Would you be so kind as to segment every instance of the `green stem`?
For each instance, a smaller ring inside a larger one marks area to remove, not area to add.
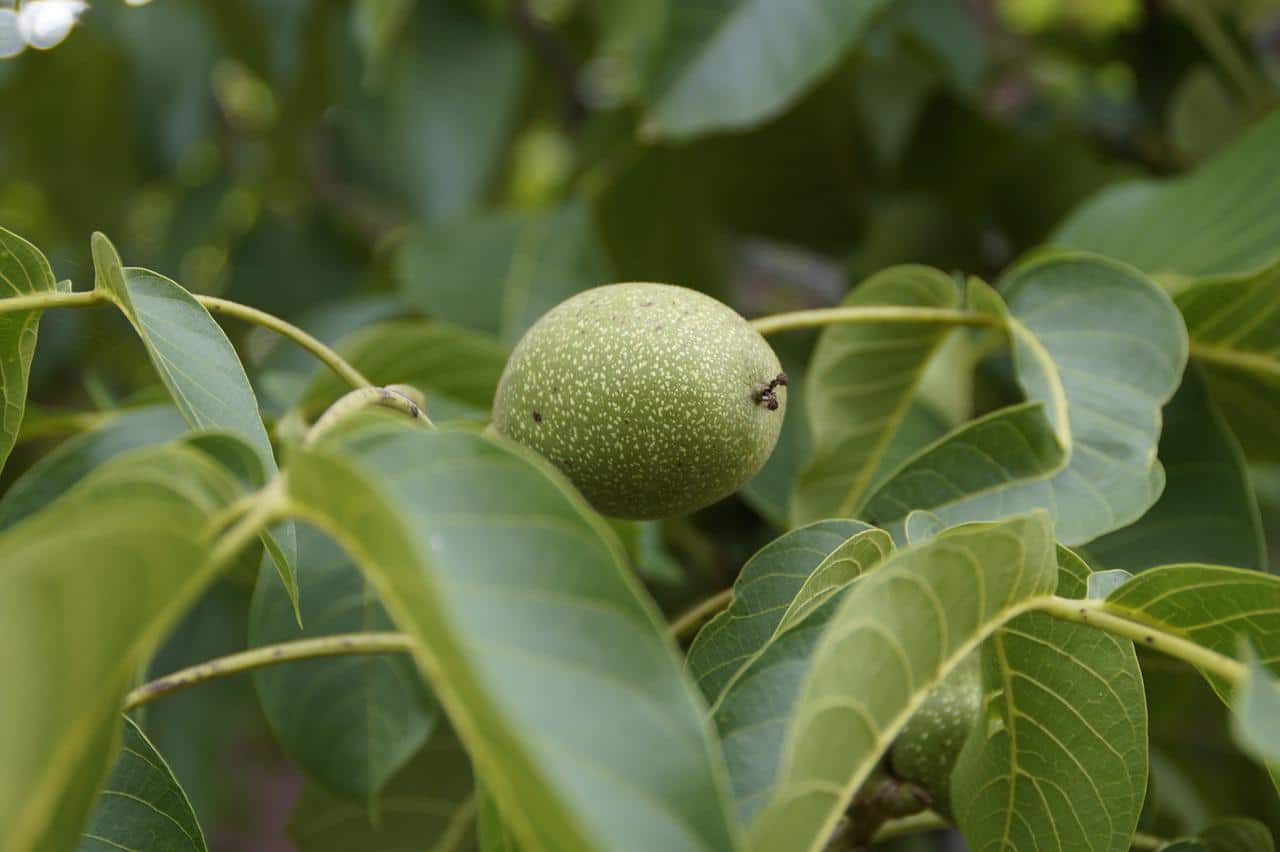
[[[733,599],[733,588],[728,588],[696,604],[674,619],[668,626],[668,633],[678,641],[684,638],[708,619],[727,607]]]
[[[124,709],[127,712],[156,699],[210,680],[263,667],[296,660],[339,655],[400,653],[412,652],[413,642],[405,634],[389,632],[339,634],[264,646],[247,651],[213,659],[146,683],[130,692],[125,698]]]
[[[1131,840],[1130,848],[1134,850],[1158,850],[1169,842],[1162,838],[1140,832],[1136,832]]]
[[[977,312],[951,309],[886,306],[870,306],[866,307],[835,307],[789,312],[762,317],[751,321],[751,325],[761,334],[766,335],[779,332],[841,324],[879,323],[918,323],[963,326],[999,326],[1001,321],[997,316]]]
[[[1232,80],[1241,94],[1252,109],[1260,113],[1268,109],[1271,99],[1270,87],[1253,69],[1230,36],[1223,28],[1217,15],[1210,5],[1202,0],[1176,0],[1174,7],[1182,16],[1215,61]]]
[[[195,299],[212,313],[231,316],[271,330],[292,341],[316,357],[353,388],[370,387],[373,383],[329,347],[303,330],[275,316],[260,310],[221,298],[192,294]],[[0,299],[0,314],[67,307],[80,307],[110,302],[110,297],[101,289],[82,292],[44,292]]]
[[[306,434],[303,446],[313,446],[318,439],[355,413],[370,407],[383,407],[398,411],[428,427],[433,425],[424,410],[420,392],[410,386],[392,385],[385,387],[369,387],[352,390],[332,404]]]
[[[920,813],[904,817],[889,820],[882,824],[872,839],[873,844],[908,835],[946,829],[952,826],[937,813],[930,811],[925,811]]]
[[[284,482],[283,474],[277,474],[262,490],[234,502],[211,520],[208,530],[217,537],[209,557],[209,563],[217,572],[225,567],[283,512],[285,500]],[[219,534],[220,528],[237,513],[241,513],[237,522],[224,532]]]
[[[210,312],[234,317],[271,330],[292,341],[313,355],[354,388],[371,387],[373,383],[329,347],[305,331],[269,313],[231,301],[211,296],[195,295],[196,299]]]
[[[101,291],[94,291],[66,293],[50,291],[0,299],[0,314],[63,307],[81,307],[110,301],[109,297]]]
[[[1273,377],[1280,377],[1280,361],[1273,355],[1238,350],[1199,343],[1192,341],[1189,348],[1189,354],[1198,360],[1233,369]]]
[[[1235,686],[1242,684],[1247,675],[1246,667],[1239,661],[1155,626],[1131,619],[1127,614],[1111,609],[1103,600],[1081,600],[1053,597],[1039,604],[1035,608],[1061,620],[1088,625],[1131,640],[1136,644],[1185,661],[1204,671],[1217,675]]]

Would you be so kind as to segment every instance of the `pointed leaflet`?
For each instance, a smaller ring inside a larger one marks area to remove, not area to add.
[[[1105,601],[1107,609],[1175,633],[1222,654],[1234,657],[1238,655],[1241,641],[1247,641],[1258,653],[1260,662],[1276,674],[1280,674],[1280,577],[1259,572],[1219,566],[1186,564],[1157,567],[1140,573],[1111,593]],[[1230,687],[1216,676],[1206,675],[1215,690],[1229,703]]]
[[[405,850],[428,850],[432,852],[461,852],[475,848],[476,799],[469,758],[451,729],[442,723],[413,758],[396,773],[373,805],[367,806],[334,796],[313,785],[307,785],[289,817],[289,832],[300,852],[401,852]]]
[[[1077,209],[1049,240],[1051,245],[1097,252],[1130,263],[1147,272],[1187,278],[1257,273],[1280,258],[1280,112],[1275,112],[1209,163],[1188,175],[1166,180],[1137,181],[1105,190]]]
[[[1191,355],[1203,366],[1210,391],[1251,458],[1268,461],[1280,461],[1280,451],[1274,437],[1280,426],[1280,262],[1253,276],[1199,281],[1180,290],[1174,298],[1186,321],[1191,342]]]
[[[132,849],[141,852],[207,852],[207,846],[190,802],[167,763],[133,720],[125,717],[121,749],[95,805],[89,821],[81,835],[77,852],[114,852],[121,849]]]
[[[1003,284],[1019,383],[1030,402],[1044,403],[1043,415],[1068,454],[1066,465],[1046,476],[1043,469],[1054,460],[1053,448],[1030,407],[1005,409],[961,428],[903,464],[867,502],[879,522],[897,522],[911,509],[928,509],[948,523],[994,519],[1036,507],[1048,507],[1053,513],[1057,537],[1066,544],[1081,543],[1138,519],[1153,503],[1163,487],[1163,472],[1156,458],[1162,407],[1178,386],[1186,359],[1186,332],[1170,299],[1140,273],[1104,259],[1073,255],[1049,255],[1015,270]],[[1007,445],[999,437],[1013,427],[1018,433]]]
[[[120,703],[138,668],[174,621],[211,578],[206,566],[206,520],[240,494],[239,484],[206,455],[189,446],[175,445],[135,451],[103,465],[59,500],[0,534],[5,571],[0,571],[0,671],[21,688],[0,691],[0,848],[12,852],[72,848],[117,747]]]
[[[750,127],[773,117],[833,68],[891,0],[793,0],[787,4],[766,0],[714,0],[710,2],[675,3],[668,7],[668,37],[648,99],[650,108],[646,131],[656,136],[685,138],[708,132]]]
[[[28,376],[36,342],[40,311],[0,314],[0,468],[2,468],[16,441],[26,404]],[[10,231],[0,228],[0,298],[57,292],[57,285],[49,262],[36,247]]]
[[[968,740],[952,774],[953,806],[961,830],[970,849],[1118,852],[1129,849],[1147,787],[1147,713],[1142,678],[1132,643],[1084,625],[1067,623],[1035,612],[1021,615],[994,633],[983,650],[989,721]],[[1059,549],[1059,596],[1084,597],[1091,569],[1070,551]]]
[[[882,565],[853,584],[835,608],[808,663],[787,723],[778,782],[748,833],[748,848],[760,852],[779,849],[820,850],[858,788],[925,697],[961,660],[999,626],[1052,594],[1057,580],[1051,527],[1046,513],[1038,512],[992,525],[972,525],[950,529],[925,544],[897,552]]]
[[[1088,544],[1087,553],[1096,565],[1138,571],[1177,560],[1197,561],[1258,569],[1265,567],[1265,549],[1258,507],[1239,444],[1208,395],[1196,364],[1186,370],[1180,390],[1164,410],[1164,423],[1159,446],[1159,457],[1166,471],[1166,488],[1154,506],[1136,522]]]
[[[747,826],[770,795],[777,782],[784,736],[795,699],[822,631],[850,584],[882,562],[893,548],[887,533],[871,528],[857,534],[839,546],[817,567],[787,606],[787,611],[777,629],[755,648],[725,686],[712,708],[729,769],[739,821]]]
[[[733,847],[721,759],[693,687],[684,676],[662,621],[626,570],[622,550],[602,522],[548,464],[511,444],[464,432],[394,429],[385,421],[367,434],[347,433],[348,444],[303,450],[291,459],[287,477],[289,507],[336,537],[373,582],[396,623],[419,643],[416,657],[522,845],[527,850],[717,850]]]
[[[403,654],[335,656],[258,669],[252,675],[264,712],[282,749],[322,788],[366,805],[374,802],[381,787],[424,744],[436,721],[437,711],[412,660]],[[254,646],[339,633],[390,630],[392,623],[373,588],[340,547],[314,528],[302,524],[298,529],[299,583],[305,630],[298,627],[288,595],[275,574],[263,569],[255,586],[249,620],[249,642]]]
[[[176,282],[148,270],[123,267],[114,246],[102,233],[94,233],[92,241],[96,289],[106,292],[133,325],[177,408],[193,429],[220,429],[240,436],[257,451],[268,479],[278,472],[269,437],[263,424],[254,392],[242,365],[227,336],[202,305]],[[296,605],[295,536],[292,526],[287,524],[275,533],[289,564],[279,572]]]
[[[875,480],[893,437],[906,415],[929,360],[951,329],[938,323],[871,323],[829,327],[822,332],[810,363],[806,395],[815,448],[813,458],[801,472],[792,495],[792,519],[801,524],[821,518],[850,516],[857,510]],[[958,300],[955,284],[942,272],[925,267],[905,266],[882,271],[856,287],[842,303],[847,306],[887,305],[935,308],[954,308]]]
[[[714,703],[728,683],[750,657],[774,634],[789,604],[817,566],[845,540],[870,527],[858,521],[834,519],[815,523],[782,535],[760,549],[747,561],[734,584],[733,599],[726,610],[718,614],[699,631],[687,655],[686,669],[709,702]]]

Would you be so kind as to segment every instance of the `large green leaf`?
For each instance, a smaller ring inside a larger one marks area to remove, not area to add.
[[[734,585],[733,599],[728,607],[718,614],[699,631],[687,654],[687,669],[709,703],[715,703],[725,687],[777,630],[789,605],[814,570],[845,541],[868,528],[867,524],[845,519],[832,519],[811,524],[789,532],[775,539],[755,553],[743,567]]]
[[[712,711],[728,764],[738,817],[742,825],[748,825],[772,793],[777,782],[790,713],[815,648],[826,625],[850,583],[883,561],[893,548],[887,533],[869,528],[842,543],[812,571],[804,584],[789,598],[779,599],[786,612],[777,628],[761,642],[751,642],[754,636],[742,636],[744,649],[750,652],[716,698]]]
[[[1163,566],[1145,571],[1119,587],[1106,598],[1107,608],[1174,632],[1222,654],[1237,657],[1241,640],[1247,640],[1259,654],[1261,663],[1280,675],[1280,577],[1248,570],[1220,566],[1184,564]],[[1220,696],[1229,701],[1231,688],[1217,677],[1209,676],[1210,681]]]
[[[669,5],[668,40],[648,99],[651,108],[645,131],[656,136],[687,137],[706,132],[747,127],[774,116],[834,67],[891,0],[795,0],[789,3],[759,0],[691,0]]]
[[[814,456],[799,476],[792,497],[792,517],[797,524],[821,518],[850,516],[858,509],[879,472],[886,453],[911,404],[913,396],[929,360],[951,329],[944,325],[887,323],[829,327],[821,334],[808,370],[807,411],[815,445]],[[954,282],[943,273],[926,267],[904,266],[882,271],[856,287],[842,303],[851,306],[884,305],[936,308],[953,308],[959,300]]]
[[[437,714],[412,660],[403,655],[351,655],[316,659],[257,669],[253,678],[264,712],[282,748],[321,788],[363,803],[371,803],[387,780],[418,750],[431,732]],[[298,628],[288,594],[271,570],[262,570],[255,586],[249,624],[249,642],[254,646],[340,633],[388,630],[393,625],[373,588],[339,546],[315,529],[302,524],[298,530],[299,588],[306,630]]]
[[[338,348],[340,353],[376,385],[408,384],[423,390],[427,396],[427,413],[434,420],[450,419],[447,415],[457,411],[471,411],[485,419],[508,355],[508,349],[486,335],[445,323],[414,320],[397,320],[366,327],[343,339]],[[316,412],[349,389],[331,370],[319,369],[314,373],[302,397],[301,406],[309,412]]]
[[[1238,442],[1207,394],[1199,370],[1193,365],[1186,370],[1181,388],[1163,412],[1164,422],[1158,452],[1167,476],[1166,488],[1157,503],[1136,523],[1089,543],[1088,554],[1097,564],[1133,572],[1178,561],[1193,561],[1258,569],[1265,567],[1265,550],[1258,507]]]
[[[41,311],[0,314],[0,468],[2,468],[17,439],[26,405],[28,377],[35,347]],[[44,255],[33,245],[10,231],[0,228],[0,298],[56,292],[57,286],[52,269]]]
[[[179,412],[194,430],[219,429],[240,437],[256,451],[268,479],[278,471],[269,439],[253,388],[235,350],[226,335],[202,304],[177,283],[149,270],[123,267],[114,246],[104,234],[94,233],[92,243],[96,289],[105,292],[131,322]],[[275,565],[297,608],[296,545],[293,525],[285,525],[272,533],[280,547],[275,552],[284,559],[271,558],[271,546],[263,559]]]
[[[1175,307],[1162,291],[1136,271],[1104,259],[1073,255],[1049,255],[1015,270],[1003,285],[1019,383],[1030,402],[1043,404],[1042,415],[1030,407],[1008,409],[962,427],[902,465],[868,501],[868,506],[888,513],[879,522],[902,520],[910,509],[926,509],[951,524],[972,520],[991,520],[1040,506],[1051,509],[1058,539],[1068,544],[1080,544],[1136,520],[1156,501],[1164,485],[1164,473],[1156,457],[1162,407],[1178,387],[1186,359],[1186,333]],[[1045,418],[1067,453],[1065,465],[1050,468],[1056,454],[1042,422]]]
[[[0,692],[0,849],[10,852],[32,852],[73,847],[117,747],[122,697],[142,662],[178,616],[209,580],[205,520],[240,494],[238,483],[206,454],[186,445],[138,450],[103,465],[62,498],[0,534],[5,571],[0,571],[0,670],[15,687]]]
[[[1200,280],[1180,291],[1174,298],[1186,321],[1191,342],[1191,354],[1203,366],[1211,392],[1251,457],[1272,461],[1280,460],[1280,448],[1274,438],[1280,426],[1280,263],[1251,277]]]
[[[301,451],[291,461],[287,476],[289,504],[298,514],[331,533],[370,577],[395,621],[418,642],[417,658],[523,847],[533,850],[725,849],[734,846],[721,757],[692,684],[684,676],[662,621],[624,566],[624,554],[604,524],[549,465],[518,447],[473,433],[395,429],[386,420],[377,430],[349,434],[349,444]]]
[[[494,335],[513,344],[538,317],[560,302],[579,291],[611,282],[610,264],[597,237],[590,210],[585,204],[573,202],[546,212],[498,214],[425,228],[407,239],[396,255],[398,287],[407,300],[436,318]]]
[[[126,716],[120,751],[80,839],[76,852],[117,852],[123,848],[142,852],[206,852],[207,846],[190,802],[168,764],[135,723]]]
[[[969,653],[1002,624],[1053,593],[1057,580],[1052,531],[1047,514],[1039,512],[992,525],[973,525],[950,529],[924,544],[896,552],[884,564],[855,582],[835,607],[808,660],[787,716],[778,780],[749,833],[749,850],[820,849],[857,790],[926,695]]]
[[[189,426],[173,406],[163,404],[124,412],[112,417],[100,427],[69,439],[43,457],[14,482],[0,499],[0,529],[10,526],[45,506],[68,490],[96,467],[123,452],[167,441],[186,432]]]
[[[1147,787],[1147,715],[1143,681],[1132,643],[1095,629],[1032,612],[1021,615],[996,631],[984,647],[984,679],[988,688],[988,724],[970,737],[954,769],[952,788],[957,821],[971,850],[1106,850],[1116,852],[1127,850],[1139,817]],[[1060,548],[1058,595],[1077,598],[1085,596],[1090,568],[1076,556]]]
[[[1076,210],[1048,241],[1053,245],[1096,252],[1130,263],[1149,273],[1187,278],[1254,274],[1280,260],[1280,112],[1274,113],[1220,155],[1188,176],[1159,181],[1138,181],[1105,190]]]
[[[440,725],[413,759],[396,774],[371,808],[335,796],[312,784],[305,787],[289,818],[289,832],[300,852],[401,852],[426,849],[430,852],[461,852],[474,849],[476,806],[470,762],[455,734],[447,725]]]

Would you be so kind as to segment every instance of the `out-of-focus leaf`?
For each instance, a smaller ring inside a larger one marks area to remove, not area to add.
[[[799,0],[785,5],[766,0],[718,0],[712,3],[680,2],[669,7],[669,34],[648,100],[651,107],[645,129],[653,136],[688,137],[712,131],[751,127],[779,113],[834,66],[888,4],[888,0]]]
[[[1171,143],[1184,163],[1192,164],[1205,159],[1225,147],[1238,135],[1247,123],[1247,116],[1212,65],[1202,64],[1193,67],[1181,80],[1172,94],[1167,115],[1168,133]]]
[[[1128,262],[1147,272],[1179,278],[1255,274],[1280,259],[1280,113],[1274,113],[1215,158],[1188,175],[1160,181],[1135,181],[1102,191],[1076,210],[1048,241],[1053,245],[1090,251]]]
[[[792,518],[798,524],[825,517],[851,516],[861,505],[879,470],[882,460],[906,414],[928,361],[951,329],[936,323],[884,323],[830,327],[821,334],[810,364],[806,397],[815,448],[813,456],[798,478],[792,497]],[[842,304],[850,306],[887,305],[951,309],[959,302],[955,284],[948,276],[932,268],[905,266],[885,270],[855,288]]]
[[[1236,740],[1244,750],[1261,762],[1274,772],[1280,769],[1280,684],[1271,670],[1261,663],[1251,651],[1247,656],[1247,676],[1237,689],[1233,704],[1233,732]]]
[[[503,821],[495,800],[482,783],[477,783],[476,795],[478,801],[477,832],[479,844],[479,852],[519,852],[517,844],[507,824]]]
[[[735,840],[726,804],[723,763],[692,684],[684,677],[664,624],[628,572],[617,540],[549,464],[516,446],[467,432],[422,430],[384,420],[374,430],[347,433],[345,444],[326,443],[292,456],[287,477],[289,503],[298,513],[335,536],[371,579],[396,623],[416,640],[419,663],[523,846],[558,849],[683,850],[732,848]]]
[[[62,498],[0,534],[6,570],[0,573],[0,668],[19,689],[0,690],[0,844],[8,852],[29,852],[73,848],[104,776],[118,749],[121,701],[137,669],[177,617],[208,582],[206,520],[241,494],[238,483],[209,457],[191,447],[173,445],[136,451],[104,464]]]
[[[1236,817],[1217,821],[1202,830],[1194,837],[1180,838],[1161,848],[1161,852],[1275,852],[1274,838],[1265,824],[1252,819]]]
[[[41,311],[0,314],[0,468],[2,468],[17,439],[26,405],[28,379],[36,342]],[[10,231],[0,228],[0,298],[57,292],[56,281],[48,261],[36,247]]]
[[[1280,262],[1254,276],[1202,280],[1183,288],[1174,298],[1183,314],[1191,338],[1191,356],[1202,365],[1210,392],[1251,458],[1268,461],[1280,461],[1280,447],[1274,437],[1280,426]]]
[[[13,483],[0,499],[0,529],[10,526],[37,511],[67,491],[95,468],[122,452],[167,441],[184,433],[190,428],[172,405],[164,404],[128,411],[112,417],[101,427],[69,439],[47,454]]]
[[[476,219],[466,219],[425,229],[407,239],[396,255],[398,285],[406,300],[439,319],[492,334],[509,344],[514,343],[535,320],[552,307],[577,292],[612,281],[608,261],[600,245],[588,208],[577,201],[547,212],[498,214]]]
[[[476,805],[470,761],[453,731],[442,723],[408,764],[397,772],[374,802],[366,806],[336,797],[313,784],[305,787],[289,818],[289,832],[300,852],[400,852],[407,850],[431,850],[435,852],[461,852],[475,848]]]
[[[1265,550],[1258,507],[1238,442],[1207,394],[1199,371],[1194,365],[1186,370],[1181,388],[1163,412],[1164,422],[1158,453],[1166,474],[1166,486],[1158,502],[1135,523],[1091,542],[1086,549],[1096,564],[1137,572],[1160,564],[1187,561],[1260,569],[1265,566]]]
[[[1147,712],[1142,677],[1132,642],[1083,625],[1068,623],[1034,611],[1018,616],[993,634],[983,650],[989,721],[966,742],[952,775],[953,806],[966,841],[972,849],[1125,852],[1136,827],[1147,787]],[[1058,595],[1078,598],[1086,595],[1090,568],[1071,552],[1059,548]]]
[[[121,749],[103,787],[80,839],[76,852],[113,852],[124,848],[144,852],[206,852],[207,846],[192,807],[176,777],[162,756],[133,721],[125,716]]]
[[[709,703],[716,703],[725,687],[777,630],[790,603],[815,569],[846,540],[870,527],[860,522],[842,518],[813,523],[779,536],[755,553],[743,567],[734,585],[734,596],[728,608],[718,614],[699,631],[687,654],[687,669]]]
[[[411,659],[403,655],[355,655],[320,658],[258,669],[252,675],[264,712],[282,748],[322,789],[375,808],[379,791],[421,746],[431,732],[438,714]],[[250,613],[249,642],[253,646],[340,633],[388,630],[394,626],[374,589],[338,545],[314,528],[302,524],[298,529],[299,587],[306,630],[299,630],[289,597],[274,572],[263,569],[256,584]]]
[[[992,525],[974,525],[949,530],[923,545],[896,552],[877,568],[856,581],[840,599],[787,694],[774,697],[785,730],[776,779],[750,829],[747,848],[761,852],[780,849],[820,850],[861,784],[923,699],[961,660],[998,627],[1055,590],[1057,569],[1049,517],[1042,512]]]
[[[508,355],[507,348],[486,335],[445,323],[405,319],[376,324],[359,330],[343,339],[337,348],[341,354],[376,385],[408,384],[425,391],[427,399],[427,413],[434,420],[448,419],[437,412],[468,411],[485,420]],[[314,371],[300,402],[303,409],[311,413],[318,412],[350,388],[328,369],[319,368]]]

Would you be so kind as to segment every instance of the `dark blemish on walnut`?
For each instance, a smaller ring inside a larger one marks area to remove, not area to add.
[[[536,410],[531,411],[533,421],[536,423],[541,423],[543,418],[541,413]]]
[[[779,373],[777,377],[764,384],[757,385],[755,396],[756,404],[764,404],[769,411],[776,411],[780,405],[775,392],[776,387],[787,387],[788,379],[785,373]]]

